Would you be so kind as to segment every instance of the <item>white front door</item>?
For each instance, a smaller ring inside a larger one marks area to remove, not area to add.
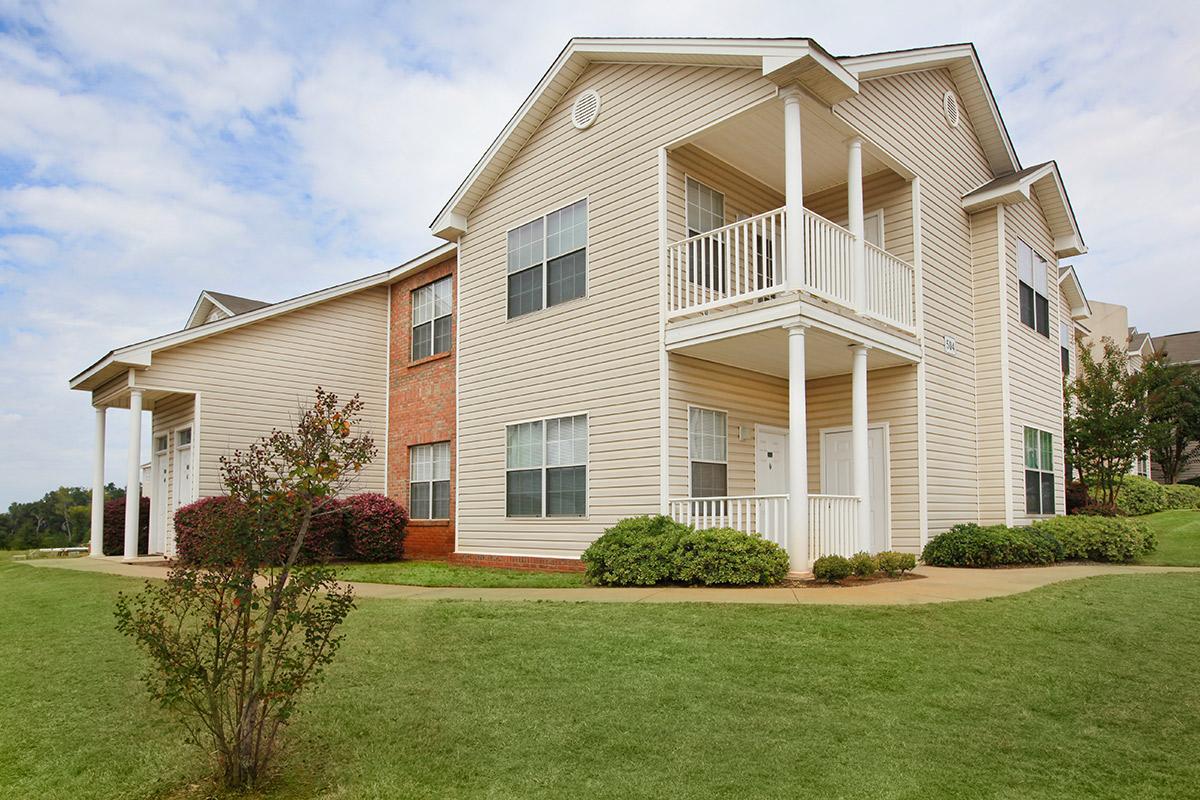
[[[194,495],[192,445],[192,427],[178,429],[175,433],[176,444],[174,456],[175,474],[175,487],[173,511],[194,501]]]
[[[868,430],[868,438],[870,475],[869,479],[871,528],[870,535],[870,550],[876,553],[890,548],[890,532],[888,482],[888,446],[886,425],[871,425]],[[849,428],[821,430],[821,466],[822,494],[852,495],[852,435]]]
[[[151,553],[163,553],[165,546],[165,524],[167,516],[168,482],[169,466],[168,449],[170,438],[168,434],[155,435],[154,442],[155,449],[153,457],[153,480],[150,488],[151,498],[150,545],[149,549]]]
[[[786,494],[788,490],[788,464],[787,460],[788,442],[788,434],[786,430],[757,424],[755,429],[756,449],[756,494],[762,495],[773,494]]]

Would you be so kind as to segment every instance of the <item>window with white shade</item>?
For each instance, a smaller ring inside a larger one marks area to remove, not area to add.
[[[412,359],[417,360],[448,352],[451,348],[453,295],[452,278],[448,276],[416,289],[412,294]]]
[[[410,517],[414,519],[448,519],[450,504],[450,446],[448,441],[410,447]]]
[[[689,439],[690,495],[694,497],[719,497],[728,495],[727,476],[728,467],[727,450],[727,416],[725,412],[691,406],[689,410]]]
[[[1033,515],[1051,515],[1055,513],[1055,477],[1053,461],[1053,437],[1051,433],[1025,426],[1024,431],[1026,513]]]
[[[506,427],[506,515],[510,517],[584,517],[587,512],[588,415],[582,414],[520,423]]]
[[[688,239],[725,226],[725,199],[724,194],[688,176],[685,185],[686,226]],[[725,255],[723,243],[712,237],[690,242],[688,249],[689,281],[720,291],[725,291]]]
[[[587,231],[587,199],[584,199],[508,231],[507,252],[508,287],[507,292],[508,318],[512,318],[581,297],[586,295]]]
[[[1046,337],[1050,337],[1049,316],[1048,283],[1049,266],[1047,261],[1039,255],[1023,241],[1018,240],[1017,247],[1020,312],[1021,322]]]

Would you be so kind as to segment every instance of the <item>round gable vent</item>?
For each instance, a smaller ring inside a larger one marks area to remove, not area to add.
[[[952,127],[958,127],[960,123],[960,109],[958,99],[953,91],[946,91],[943,97],[943,107],[947,120]]]
[[[571,116],[574,127],[581,130],[588,128],[594,123],[600,111],[600,96],[596,90],[587,90],[577,97],[573,106]]]

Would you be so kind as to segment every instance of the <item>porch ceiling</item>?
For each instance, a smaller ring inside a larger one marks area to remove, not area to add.
[[[788,378],[788,346],[786,329],[775,327],[684,347],[673,351],[679,354],[784,378]],[[806,377],[811,379],[851,373],[851,342],[844,338],[816,328],[809,328],[806,333]],[[868,369],[872,370],[911,364],[912,362],[900,356],[873,347],[868,354]]]
[[[785,191],[784,181],[785,163],[783,105],[781,100],[776,99],[755,106],[721,123],[703,131],[691,139],[691,144],[728,163],[781,194]],[[827,113],[822,113],[815,103],[807,102],[803,106],[802,137],[802,152],[804,193],[811,194],[845,183],[847,179],[847,139],[853,134],[845,126]],[[864,176],[881,171],[889,167],[866,146],[863,155]]]

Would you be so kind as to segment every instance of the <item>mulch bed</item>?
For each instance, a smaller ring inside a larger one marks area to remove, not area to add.
[[[813,579],[787,579],[780,585],[797,588],[808,588],[817,589],[839,587],[843,588],[870,585],[879,583],[898,582],[923,579],[927,576],[913,573],[906,573],[893,579],[882,573],[877,574],[866,578],[851,576],[840,581],[832,583]]]

